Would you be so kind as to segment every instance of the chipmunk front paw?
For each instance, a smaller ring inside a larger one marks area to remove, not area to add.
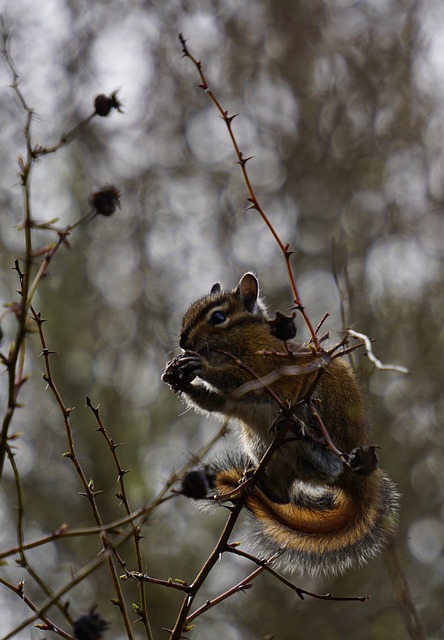
[[[191,351],[187,351],[177,356],[168,363],[161,377],[162,381],[166,382],[176,392],[186,389],[192,382],[197,377],[203,372],[203,363],[200,355]]]

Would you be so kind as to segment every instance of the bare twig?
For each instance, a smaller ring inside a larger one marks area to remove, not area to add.
[[[365,347],[366,353],[369,359],[378,369],[383,370],[388,370],[395,371],[404,374],[410,373],[407,368],[400,365],[384,364],[375,356],[372,350],[371,341],[367,335],[348,329],[347,332],[348,335],[362,341]]]
[[[180,640],[190,616],[189,612],[192,606],[194,599],[207,577],[222,554],[226,551],[234,548],[227,543],[239,516],[256,484],[259,480],[271,458],[284,441],[286,434],[292,423],[294,407],[287,408],[283,409],[283,416],[278,416],[279,427],[273,440],[267,449],[255,470],[249,475],[248,479],[241,483],[235,490],[235,504],[230,510],[230,515],[225,525],[218,542],[194,581],[189,587],[189,591],[183,602],[174,627],[171,631],[170,640]],[[225,500],[230,496],[222,495],[215,495],[215,501]],[[362,601],[364,597],[355,597],[349,599]],[[337,599],[328,595],[321,599]],[[269,559],[260,566],[266,565],[271,560]],[[289,586],[296,590],[293,584],[288,582]],[[315,594],[313,597],[322,597]],[[270,428],[273,432],[273,424]]]
[[[203,70],[202,62],[195,57],[190,51],[182,34],[178,34],[181,44],[184,57],[189,58],[196,68],[200,78],[200,82],[199,87],[208,95],[219,112],[227,127],[231,141],[235,150],[237,161],[241,169],[248,193],[249,209],[255,209],[260,215],[270,231],[284,256],[291,286],[294,298],[295,309],[300,312],[308,328],[311,337],[311,341],[316,351],[322,351],[321,346],[313,325],[302,303],[298,290],[291,263],[292,251],[289,244],[282,241],[280,237],[259,201],[252,184],[247,168],[247,162],[253,158],[245,157],[239,146],[237,139],[233,131],[232,123],[237,114],[229,115],[228,111],[223,108],[219,100],[213,91],[209,86],[206,76]]]
[[[29,106],[20,88],[19,77],[9,49],[9,36],[5,25],[2,20],[3,42],[2,55],[11,77],[11,86],[25,114],[24,134],[26,147],[26,159],[20,157],[19,161],[24,199],[24,212],[23,225],[25,240],[25,263],[23,273],[18,269],[21,287],[19,293],[21,301],[14,306],[17,323],[16,335],[10,349],[7,366],[8,372],[8,395],[7,408],[3,421],[0,439],[0,480],[2,476],[7,446],[8,431],[17,406],[17,398],[20,390],[26,379],[23,373],[26,327],[28,306],[27,302],[31,274],[32,260],[31,206],[29,182],[32,164],[31,124],[33,116],[33,110]]]
[[[196,578],[190,586],[189,591],[184,599],[174,627],[171,631],[170,640],[180,640],[182,636],[191,607],[197,594],[211,571],[219,559],[222,551],[226,546],[233,529],[244,504],[244,500],[242,496],[233,508],[215,547],[198,574]]]
[[[160,579],[152,577],[145,573],[134,572],[132,571],[122,576],[122,579],[133,579],[138,581],[141,583],[146,582],[152,584],[159,585],[165,587],[174,589],[188,593],[190,592],[190,588],[185,582],[174,579]]]
[[[16,260],[16,267],[20,280],[20,300],[11,307],[15,314],[17,321],[16,333],[8,356],[1,355],[1,359],[8,369],[8,394],[7,407],[2,423],[0,435],[0,481],[3,471],[9,430],[18,402],[18,396],[21,388],[26,381],[24,370],[28,314],[35,292],[43,277],[53,256],[61,244],[70,245],[67,239],[71,230],[94,216],[94,212],[90,212],[74,224],[63,229],[58,229],[53,225],[54,221],[40,222],[35,221],[32,214],[30,186],[33,166],[38,158],[57,151],[72,141],[82,128],[88,124],[94,116],[106,116],[112,110],[120,110],[120,103],[115,92],[109,96],[100,95],[95,98],[94,111],[79,123],[63,134],[55,145],[45,147],[33,143],[32,128],[34,110],[28,103],[21,88],[20,77],[10,50],[10,42],[9,33],[3,18],[0,20],[3,44],[1,53],[11,79],[11,87],[25,116],[24,132],[25,146],[25,155],[19,157],[20,180],[23,192],[23,221],[18,228],[24,230],[24,267],[20,269]],[[57,243],[45,249],[34,250],[32,232],[34,228],[56,231],[59,236]],[[45,254],[44,260],[32,281],[32,273],[35,257]]]
[[[250,589],[253,585],[251,584],[255,578],[265,571],[265,566],[261,566],[241,581],[218,596],[204,603],[201,607],[197,609],[191,614],[187,618],[185,622],[185,629],[195,619],[210,609],[233,595]],[[271,562],[272,558],[268,561]]]
[[[66,632],[48,618],[43,611],[39,610],[38,606],[34,604],[32,600],[24,593],[24,583],[22,580],[17,586],[0,577],[0,583],[5,586],[21,598],[29,608],[37,614],[37,619],[41,619],[47,629],[68,640],[74,640],[74,636]],[[12,635],[8,636],[12,638]]]
[[[384,555],[387,567],[395,589],[395,593],[398,604],[411,640],[426,640],[427,635],[419,616],[408,580],[407,576],[400,563],[394,543],[391,543],[387,548]]]
[[[57,601],[68,592],[90,575],[104,563],[109,562],[110,557],[113,552],[111,548],[105,548],[101,554],[97,555],[87,564],[71,576],[68,582],[56,591],[39,606],[33,615],[24,620],[7,634],[1,640],[9,640],[38,619],[42,619],[42,615]],[[113,540],[115,547],[117,547],[130,537],[132,533],[130,527]]]
[[[130,518],[132,513],[125,485],[124,478],[127,472],[121,465],[117,452],[118,445],[105,429],[98,407],[94,407],[89,397],[86,397],[86,403],[93,413],[98,425],[98,432],[103,435],[109,448],[117,470],[120,490],[117,497],[123,504],[127,514]],[[148,618],[146,592],[144,582],[139,580],[140,604],[137,610],[142,620],[148,640],[153,640],[153,637]],[[136,525],[132,519],[130,522],[134,542],[138,571],[143,574],[144,569],[140,543],[141,539],[141,525]],[[123,567],[126,572],[126,566],[123,562]]]
[[[43,329],[43,321],[39,312],[38,312],[31,306],[31,311],[37,326],[43,350],[42,355],[44,359],[46,372],[44,378],[52,392],[61,411],[64,421],[69,451],[64,455],[71,460],[79,478],[84,492],[82,495],[86,496],[90,505],[95,521],[98,527],[103,527],[102,519],[97,505],[96,498],[97,493],[94,488],[92,481],[88,481],[85,475],[77,456],[74,441],[70,418],[73,409],[66,406],[59,392],[54,380],[50,363],[50,356],[53,352],[48,349],[45,336]],[[134,637],[125,601],[122,592],[119,577],[112,557],[110,556],[107,561],[109,569],[117,597],[119,607],[125,626],[126,631],[130,640]],[[113,544],[107,534],[104,532],[100,535],[104,551],[108,548],[114,550]],[[134,525],[131,521],[131,527]]]
[[[370,596],[349,596],[351,597],[334,596],[330,594],[318,594],[299,587],[280,574],[270,566],[275,558],[273,557],[266,560],[262,560],[242,550],[236,545],[228,545],[226,551],[249,560],[262,567],[278,580],[294,591],[301,600],[304,600],[305,596],[308,596],[316,599],[336,601],[343,601],[364,602],[368,600]]]
[[[48,597],[52,596],[52,591],[31,564],[28,559],[24,547],[24,521],[25,509],[23,491],[21,479],[14,455],[8,443],[7,452],[9,462],[13,471],[15,482],[18,502],[17,511],[17,536],[18,546],[17,548],[20,559],[16,562],[26,570],[31,577]],[[62,602],[56,601],[55,604],[64,617],[65,617],[71,625],[73,621],[67,610],[67,608]],[[21,593],[24,592],[22,587]],[[45,624],[48,621],[44,620]]]
[[[247,481],[238,487],[238,493],[235,504],[230,510],[231,512],[215,547],[189,588],[189,591],[183,602],[174,627],[171,631],[170,640],[180,640],[183,632],[186,627],[189,613],[195,598],[201,587],[221,555],[227,548],[229,538],[233,530],[239,516],[247,500],[249,494],[254,488],[261,474],[264,470],[274,452],[281,446],[282,441],[291,422],[291,417],[287,417],[287,424],[280,424],[280,428],[258,465]]]

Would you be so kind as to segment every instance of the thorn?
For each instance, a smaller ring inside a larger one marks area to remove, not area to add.
[[[46,348],[45,347],[41,353],[40,353],[38,357],[41,358],[39,357],[46,356],[44,357],[51,355],[59,355],[59,353],[55,351],[50,350]]]
[[[228,125],[231,125],[231,122],[239,115],[238,113],[231,115],[233,116],[228,116],[228,112],[226,111],[224,111],[224,115],[220,117],[222,117],[225,120]]]
[[[239,165],[242,167],[244,167],[247,163],[250,160],[256,157],[254,155],[246,158],[240,157],[240,159],[234,163]]]

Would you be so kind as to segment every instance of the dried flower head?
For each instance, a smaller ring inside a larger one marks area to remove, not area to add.
[[[122,112],[121,108],[122,104],[119,100],[117,96],[117,90],[110,95],[100,94],[95,97],[94,101],[95,113],[100,116],[104,117],[108,116],[112,109]]]
[[[180,491],[184,496],[198,500],[206,497],[212,485],[210,476],[203,470],[198,470],[189,471],[182,479]]]
[[[103,187],[94,189],[90,195],[90,203],[96,213],[105,216],[110,216],[116,212],[116,208],[120,208],[120,191],[113,185],[106,185]]]
[[[99,640],[103,637],[103,633],[109,627],[109,623],[102,618],[99,614],[95,612],[95,606],[88,613],[82,616],[75,621],[73,627],[73,634],[76,640]]]
[[[349,459],[349,464],[353,471],[359,475],[368,476],[372,474],[379,466],[379,460],[376,451],[378,447],[377,445],[368,446],[355,448],[351,453]]]
[[[275,319],[268,321],[267,322],[270,328],[270,333],[274,336],[283,341],[292,340],[296,335],[296,326],[294,321],[295,313],[290,316],[286,316],[278,311],[277,310]]]

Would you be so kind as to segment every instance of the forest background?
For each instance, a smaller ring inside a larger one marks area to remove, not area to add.
[[[118,92],[123,112],[91,120],[71,142],[33,164],[32,207],[36,220],[59,218],[59,226],[73,224],[89,210],[88,196],[97,185],[115,184],[121,193],[121,209],[113,217],[99,217],[71,231],[71,251],[62,246],[54,257],[33,301],[43,317],[55,382],[71,413],[78,455],[88,478],[92,477],[105,523],[125,515],[116,499],[116,468],[84,398],[88,395],[119,447],[130,503],[136,508],[155,497],[175,470],[181,469],[217,432],[219,425],[184,408],[159,378],[167,359],[176,351],[181,313],[217,280],[231,288],[249,268],[257,273],[271,309],[287,310],[292,298],[284,262],[270,234],[255,211],[245,212],[247,193],[224,123],[199,87],[195,68],[182,55],[179,31],[202,62],[211,84],[228,112],[240,114],[232,124],[244,153],[255,158],[247,165],[259,199],[283,240],[291,244],[295,272],[304,305],[315,322],[329,311],[326,327],[337,341],[346,326],[369,335],[380,360],[408,367],[409,375],[375,369],[363,354],[354,360],[368,398],[381,461],[403,494],[397,550],[428,638],[443,638],[444,458],[442,367],[444,296],[444,4],[438,0],[323,0],[225,2],[22,0],[0,3],[23,96],[35,112],[31,131],[36,144],[51,145],[91,112],[96,94]],[[369,565],[336,579],[291,578],[301,587],[337,595],[372,595],[367,603],[302,600],[270,576],[261,575],[250,590],[230,598],[203,616],[191,637],[237,639],[314,637],[406,638],[405,621],[383,555]],[[11,429],[23,491],[26,540],[38,539],[66,523],[70,528],[95,526],[66,450],[66,435],[59,407],[43,381],[42,347],[37,334],[28,336],[27,374]],[[0,68],[0,268],[0,300],[5,304],[16,302],[19,283],[14,264],[24,254],[23,196],[17,160],[25,151],[26,114],[11,87],[11,73],[4,61]],[[222,508],[211,518],[178,495],[160,506],[143,527],[142,551],[151,576],[191,580],[214,546],[226,516]],[[27,552],[29,563],[54,591],[101,550],[96,536],[81,536],[53,542]],[[75,618],[97,603],[103,617],[111,622],[106,638],[126,637],[105,568],[82,580],[67,596]],[[16,478],[7,459],[0,489],[0,552],[17,544]],[[151,584],[147,591],[153,637],[165,637],[160,629],[174,624],[182,594]],[[202,602],[241,580],[248,572],[246,561],[225,556],[206,581]],[[0,589],[0,635],[5,636],[32,613],[24,601],[3,585]],[[25,579],[26,591],[38,604],[45,596],[24,567],[16,566],[12,555],[0,575],[15,585]],[[1,351],[6,353],[14,337],[16,317],[3,307]],[[7,404],[7,375],[0,377],[0,409]],[[43,247],[54,236],[38,229],[34,241]],[[136,598],[137,584],[125,584],[129,603]],[[241,520],[235,540],[248,533],[247,521]],[[28,639],[32,625],[14,636]]]

